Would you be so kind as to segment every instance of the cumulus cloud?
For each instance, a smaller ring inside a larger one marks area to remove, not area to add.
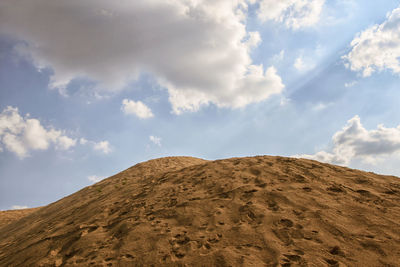
[[[66,150],[76,145],[76,139],[72,139],[66,136],[60,136],[58,139],[57,148],[64,150]]]
[[[312,155],[297,155],[294,157],[299,157],[313,159],[320,161],[347,165],[354,159],[360,159],[365,162],[372,163],[376,162],[380,157],[390,155],[400,151],[400,125],[395,128],[387,128],[382,125],[378,125],[376,130],[366,130],[361,123],[359,116],[356,115],[348,121],[346,126],[341,130],[335,133],[332,139],[333,143],[333,148],[331,152],[324,151],[320,151]]]
[[[161,146],[161,138],[156,136],[151,135],[150,137],[149,135],[149,140],[154,144],[160,146]]]
[[[284,23],[286,27],[294,30],[315,25],[319,20],[325,0],[282,0],[278,1],[274,0],[260,0],[259,3],[260,7],[257,13],[260,20],[264,22],[270,20],[277,22]],[[254,2],[258,2],[255,0],[251,1]]]
[[[0,4],[0,32],[15,36],[22,41],[17,50],[21,54],[31,58],[38,69],[49,67],[54,71],[50,81],[50,87],[64,90],[72,80],[80,77],[96,83],[96,90],[119,90],[138,78],[141,73],[152,73],[160,85],[167,89],[173,112],[196,111],[203,105],[213,103],[220,107],[242,107],[248,104],[264,100],[271,95],[280,93],[284,87],[280,77],[274,68],[253,64],[250,55],[251,49],[262,41],[258,32],[247,32],[245,23],[247,12],[247,0],[228,1],[224,0],[178,0],[168,1],[160,0],[144,1],[72,0],[66,1],[38,0],[34,2],[27,0],[20,0],[17,5],[14,0],[2,0]],[[297,27],[312,24],[321,1],[306,1],[305,5],[291,4],[294,8],[285,20],[290,27]]]
[[[104,154],[108,154],[112,152],[112,148],[109,142],[107,141],[101,141],[97,142],[89,140],[88,140],[85,138],[80,138],[79,140],[79,144],[82,145],[86,145],[90,146],[94,150]]]
[[[76,145],[76,139],[71,138],[63,134],[63,132],[50,127],[46,129],[37,119],[31,118],[28,115],[24,117],[19,114],[18,108],[12,107],[6,107],[0,114],[0,147],[2,146],[14,153],[21,158],[27,157],[29,155],[29,151],[34,150],[47,150],[51,144],[54,144],[57,149],[63,150],[67,150]]]
[[[132,114],[142,119],[146,119],[148,118],[155,117],[154,116],[150,108],[140,101],[135,101],[127,99],[122,100],[122,108],[121,106],[122,111],[126,114]]]
[[[96,183],[104,179],[104,177],[95,175],[92,175],[87,177],[90,182],[95,183]]]
[[[10,208],[13,209],[15,210],[16,209],[25,209],[30,208],[28,206],[14,205]]]
[[[395,73],[400,74],[400,64],[399,60],[400,56],[400,7],[388,14],[386,21],[379,25],[375,25],[367,29],[356,36],[351,43],[351,51],[342,58],[346,60],[346,66],[353,71],[360,71],[364,77],[370,76],[373,72],[388,69],[392,70]]]
[[[110,143],[107,141],[94,142],[83,138],[77,139],[66,136],[62,130],[57,130],[52,127],[44,127],[38,119],[30,118],[29,114],[24,117],[19,114],[18,108],[9,106],[0,113],[0,153],[5,149],[15,154],[22,159],[28,156],[30,151],[35,150],[48,150],[52,144],[57,150],[68,150],[78,144],[83,145],[89,145],[96,151],[106,154],[110,153],[112,150]]]
[[[94,150],[99,151],[105,154],[108,154],[112,152],[112,149],[110,143],[107,141],[101,141],[99,142],[93,142],[93,146]]]

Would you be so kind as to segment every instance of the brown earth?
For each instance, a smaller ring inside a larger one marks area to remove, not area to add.
[[[158,159],[138,164],[120,173],[13,221],[0,225],[0,266],[268,266],[400,266],[400,179],[396,177],[379,175],[309,160],[266,156],[210,161],[187,157],[174,157]],[[17,211],[0,212],[1,220],[8,214]]]
[[[20,209],[14,210],[0,211],[0,228],[4,226],[25,216],[39,209],[40,208],[30,208],[28,209]]]

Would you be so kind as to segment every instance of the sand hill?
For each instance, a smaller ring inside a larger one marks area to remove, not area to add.
[[[264,156],[210,161],[187,157],[175,157],[158,159],[138,164],[120,173],[49,205],[35,210],[2,212],[0,223],[0,266],[236,266],[400,266],[400,178],[379,175],[303,159]]]
[[[28,209],[20,209],[4,211],[0,211],[0,228],[5,225],[6,225],[23,217],[39,209],[40,208],[32,208]]]

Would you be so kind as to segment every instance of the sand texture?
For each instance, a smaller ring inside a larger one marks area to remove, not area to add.
[[[0,211],[0,228],[4,226],[25,216],[35,211],[40,208],[30,208],[28,209],[21,209],[4,211]]]
[[[0,212],[0,266],[362,266],[400,266],[400,179],[392,176],[384,176],[304,159],[264,156],[210,161],[187,157],[172,157],[153,160],[138,164],[122,172],[49,205],[7,222],[2,219],[8,212]]]

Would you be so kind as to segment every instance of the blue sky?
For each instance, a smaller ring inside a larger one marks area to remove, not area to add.
[[[17,5],[11,0],[0,2],[0,210],[45,205],[142,161],[163,156],[184,155],[213,159],[238,156],[273,155],[304,157],[385,174],[400,175],[400,110],[398,106],[400,98],[400,9],[398,1],[348,0],[307,0],[167,1],[117,1],[95,0],[77,1],[23,0]]]

